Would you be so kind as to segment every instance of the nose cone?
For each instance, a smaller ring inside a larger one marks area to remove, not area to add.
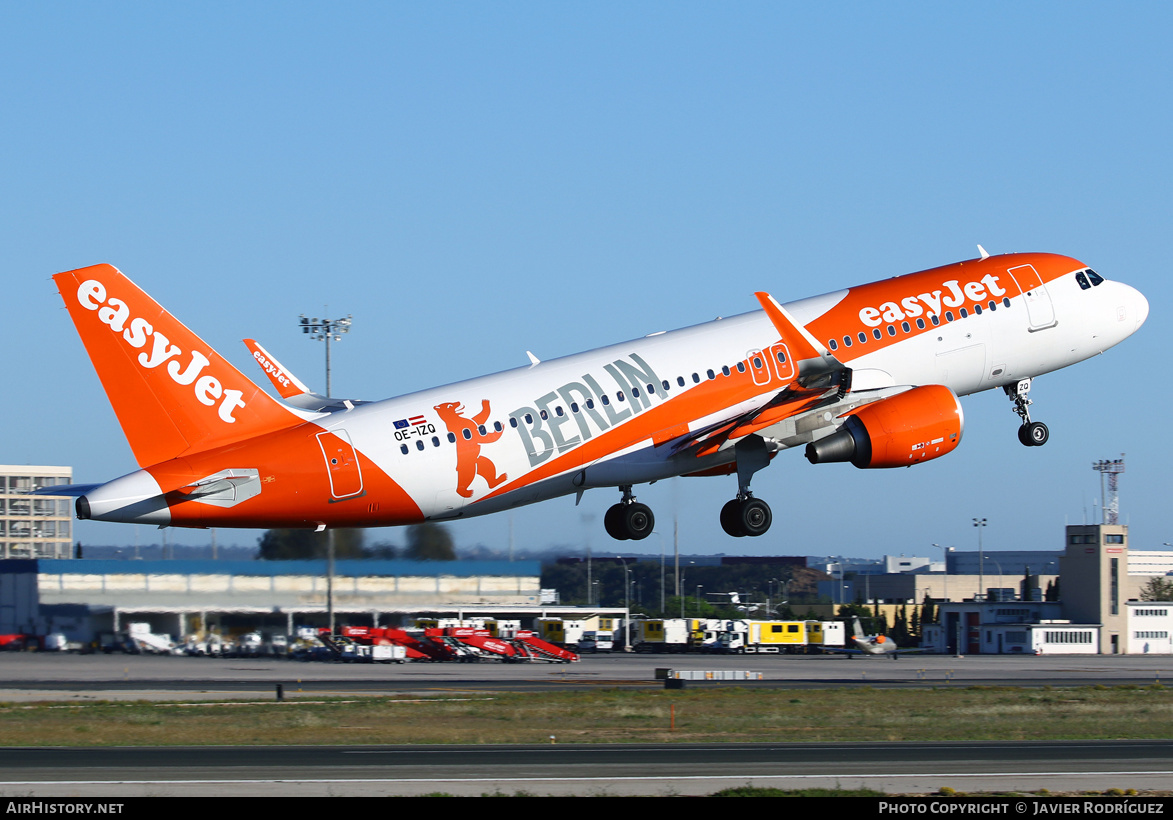
[[[1133,299],[1132,313],[1135,317],[1135,329],[1139,329],[1142,324],[1146,321],[1149,311],[1149,304],[1147,298],[1137,290],[1133,288],[1128,288],[1131,292]]]

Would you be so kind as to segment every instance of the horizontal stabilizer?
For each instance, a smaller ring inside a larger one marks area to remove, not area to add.
[[[41,496],[74,497],[85,495],[101,485],[99,484],[73,484],[69,485],[60,485],[41,487],[27,493],[27,495]]]

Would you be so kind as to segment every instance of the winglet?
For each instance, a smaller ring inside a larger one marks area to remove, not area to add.
[[[797,322],[768,292],[755,292],[756,296],[797,364],[802,377],[815,376],[846,369],[844,365],[832,354],[802,325]]]
[[[831,355],[828,351],[767,292],[756,292],[755,295],[778,332],[782,341],[786,343],[795,359],[800,360]]]
[[[249,349],[258,364],[266,374],[281,397],[288,405],[312,412],[331,412],[339,410],[351,410],[355,406],[366,402],[358,400],[342,400],[326,397],[311,391],[308,387],[275,359],[266,349],[253,339],[243,339],[244,343]]]
[[[310,389],[286,369],[262,346],[253,339],[243,339],[244,343],[259,365],[268,377],[280,396],[284,399],[289,399],[298,395],[311,393]]]

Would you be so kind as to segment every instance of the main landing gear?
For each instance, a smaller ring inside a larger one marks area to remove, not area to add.
[[[623,494],[622,500],[608,509],[604,518],[604,525],[607,533],[617,540],[642,540],[652,533],[655,521],[653,513],[648,506],[637,502],[631,491],[631,484],[620,487]]]
[[[1006,394],[1014,404],[1014,412],[1019,415],[1023,422],[1018,431],[1018,437],[1021,443],[1026,446],[1041,446],[1049,440],[1049,430],[1044,423],[1031,420],[1028,408],[1032,403],[1028,396],[1031,387],[1032,379],[1027,378],[1018,381],[1015,385],[1008,385],[1003,388]]]
[[[738,497],[726,503],[720,512],[720,521],[722,528],[728,535],[736,537],[751,536],[755,537],[764,534],[769,528],[772,522],[772,513],[766,501],[753,497],[748,489],[743,493],[739,493]]]
[[[750,490],[750,482],[753,474],[769,464],[769,450],[761,436],[750,435],[736,445],[738,485],[739,489],[736,498],[726,503],[720,512],[720,522],[723,530],[732,537],[759,536],[768,531],[772,522],[772,513],[766,501],[755,498]]]
[[[739,537],[764,535],[772,524],[772,512],[766,502],[753,496],[749,485],[753,474],[768,465],[773,449],[759,435],[749,435],[735,445],[736,467],[739,488],[736,498],[726,503],[720,513],[720,525],[729,536]],[[623,485],[619,487],[622,493],[622,500],[608,509],[604,517],[604,525],[608,535],[617,540],[642,540],[652,533],[656,520],[649,506],[636,502],[631,485]]]

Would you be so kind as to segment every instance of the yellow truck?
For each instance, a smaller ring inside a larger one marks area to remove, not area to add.
[[[731,621],[728,629],[719,639],[720,651],[739,654],[758,653],[800,653],[806,651],[809,641],[807,621]]]

